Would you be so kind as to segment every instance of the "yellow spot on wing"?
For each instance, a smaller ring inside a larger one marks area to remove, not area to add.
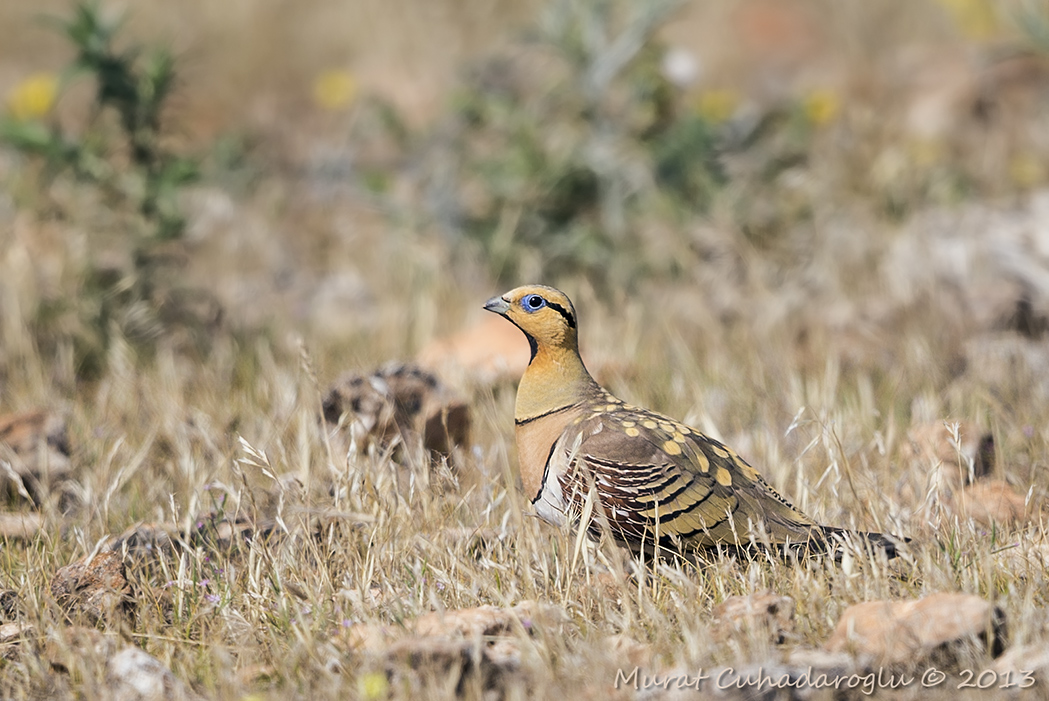
[[[626,435],[633,437],[639,436],[639,432],[637,428],[630,427],[625,429]]]
[[[661,429],[671,434],[674,430],[674,427],[671,423],[662,422],[659,424]]]
[[[685,437],[679,432],[675,432],[672,439],[678,443],[685,443]]]
[[[646,420],[642,422],[643,426],[649,429],[653,429],[657,428],[657,423],[651,420]]]
[[[633,421],[623,421],[621,425],[625,428],[630,428],[635,426],[637,424]]]
[[[610,412],[615,411],[617,407],[613,404],[609,404],[604,407],[605,412]]]
[[[667,440],[663,445],[663,449],[667,454],[672,455],[680,455],[682,451],[680,445],[673,441]]]
[[[729,459],[730,457],[728,453],[723,447],[717,444],[712,444],[711,448],[716,455],[720,457],[725,459]]]
[[[702,453],[697,453],[696,457],[696,461],[702,473],[707,473],[709,470],[709,461],[707,457]]]
[[[723,486],[731,486],[732,482],[732,477],[728,470],[722,467],[718,467],[715,476],[716,481]]]

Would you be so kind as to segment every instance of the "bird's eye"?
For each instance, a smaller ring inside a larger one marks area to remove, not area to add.
[[[537,311],[546,305],[546,300],[541,296],[537,294],[532,294],[522,298],[522,305],[526,311],[531,312]]]

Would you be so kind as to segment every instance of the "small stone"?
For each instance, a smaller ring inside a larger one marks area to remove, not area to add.
[[[478,679],[482,687],[488,689],[508,685],[520,667],[520,650],[514,640],[499,640],[481,644],[480,650],[473,641],[428,637],[416,638],[405,638],[394,643],[388,648],[383,656],[384,667],[388,678],[397,679],[409,670],[423,677],[454,681],[453,688],[460,686],[466,679]]]
[[[794,629],[794,601],[789,597],[778,595],[769,589],[744,596],[730,596],[713,609],[713,638],[718,641],[724,641],[736,636],[755,635],[778,644],[784,643]]]
[[[943,666],[962,659],[965,654],[979,657],[987,650],[994,656],[999,656],[1005,647],[1006,625],[1004,611],[977,596],[955,593],[936,593],[918,600],[898,601],[870,601],[851,606],[845,610],[825,647],[828,652],[848,652],[858,657],[884,664],[917,664],[932,659]]]
[[[530,354],[526,340],[514,326],[503,319],[487,314],[479,323],[454,335],[433,341],[424,347],[416,358],[421,366],[453,378],[464,375],[471,380],[483,384],[493,384],[502,380],[519,379],[528,365]]]
[[[102,551],[59,569],[52,580],[51,591],[56,600],[72,618],[81,615],[93,623],[110,619],[114,612],[133,617],[136,607],[131,586],[127,579],[125,566],[121,555],[111,551]]]
[[[200,698],[156,658],[136,647],[127,647],[118,652],[106,661],[106,680],[110,699],[117,701],[191,701]]]
[[[512,634],[514,623],[518,618],[514,609],[504,609],[488,605],[478,607],[425,614],[416,619],[412,627],[416,635],[429,636],[462,637],[469,638],[487,636],[507,635]]]
[[[603,642],[608,651],[609,655],[626,666],[633,667],[647,668],[651,666],[654,656],[651,646],[626,635],[618,634],[605,637]]]
[[[1013,526],[1022,525],[1032,516],[1035,509],[1029,507],[1025,496],[1019,493],[1009,484],[1001,480],[985,479],[965,487],[952,499],[951,504],[957,513],[985,526],[996,524],[1002,526]]]
[[[908,469],[910,479],[902,485],[899,494],[903,501],[914,505],[918,524],[933,526],[943,517],[957,517],[986,526],[1021,526],[1040,510],[1028,503],[1026,497],[1006,482],[990,477],[997,463],[993,436],[971,422],[936,421],[917,425],[909,431],[907,440],[901,448],[901,457]]]
[[[370,623],[351,626],[342,637],[347,648],[363,652],[373,652],[383,649],[392,641],[406,636],[416,638],[468,639],[512,637],[519,628],[531,634],[537,622],[546,629],[554,629],[562,624],[563,612],[555,607],[527,601],[510,608],[503,608],[487,605],[471,608],[428,613],[406,621],[400,626],[386,625]]]
[[[103,661],[115,653],[117,642],[114,636],[102,634],[98,629],[80,626],[71,626],[60,630],[55,634],[49,635],[44,648],[44,657],[55,671],[66,673],[83,673],[85,664]]]
[[[338,425],[343,415],[347,416],[350,432],[362,439],[386,447],[398,436],[405,442],[421,438],[424,448],[440,454],[448,454],[454,446],[467,444],[470,430],[469,407],[462,398],[438,381],[436,376],[416,366],[393,364],[368,374],[346,373],[332,385],[323,401],[323,416],[328,425]]]
[[[0,659],[12,659],[18,656],[18,652],[24,639],[36,629],[32,624],[25,622],[11,622],[9,623],[0,624]]]
[[[1040,684],[1045,684],[1049,679],[1049,645],[1042,644],[1040,645],[1014,646],[1005,651],[1003,655],[995,661],[993,668],[1002,679],[1009,674],[1013,680],[1023,681],[1026,675],[1032,675]]]
[[[9,463],[13,474],[6,474],[0,470],[0,495],[5,492],[9,498],[19,494],[39,505],[52,490],[71,477],[70,452],[65,419],[60,413],[40,410],[26,412],[0,415],[0,459]]]
[[[162,552],[170,553],[173,549],[173,540],[176,535],[176,528],[154,523],[138,523],[129,527],[117,537],[109,547],[113,552],[120,553],[125,552],[134,557],[140,557],[153,556]]]
[[[510,609],[486,606],[429,613],[407,621],[401,626],[374,624],[362,624],[350,627],[341,637],[342,646],[380,662],[384,675],[391,680],[411,674],[450,680],[457,686],[469,678],[478,681],[484,689],[505,688],[516,680],[521,664],[521,649],[518,630],[531,635],[538,620],[545,629],[553,630],[561,621],[563,614],[559,609],[530,602],[524,602]]]
[[[15,590],[9,589],[0,589],[0,620],[6,619],[10,619],[16,616],[20,609],[20,603],[18,594]]]
[[[957,488],[989,475],[993,472],[996,462],[995,444],[992,434],[982,430],[975,423],[967,421],[956,422],[940,420],[923,423],[913,426],[908,432],[907,438],[900,450],[901,459],[913,470],[924,475],[931,469],[941,469],[942,488]],[[973,468],[970,479],[970,463]]]

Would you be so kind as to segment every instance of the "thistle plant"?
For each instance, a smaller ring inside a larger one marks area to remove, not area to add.
[[[178,301],[187,295],[170,279],[174,258],[166,248],[184,235],[185,219],[179,201],[181,188],[198,178],[198,161],[168,151],[163,144],[162,116],[176,82],[175,60],[168,50],[132,45],[119,49],[117,39],[123,21],[105,16],[98,2],[77,3],[69,19],[47,18],[47,23],[61,33],[76,51],[75,59],[57,76],[42,74],[27,79],[11,94],[6,113],[0,117],[0,139],[42,167],[40,188],[46,199],[51,184],[63,178],[102,202],[118,219],[119,248],[129,254],[127,264],[117,269],[96,260],[86,260],[75,292],[42,301],[35,321],[43,347],[73,342],[77,375],[92,375],[104,355],[114,330],[134,341],[151,341],[163,335],[169,325],[187,319]],[[83,123],[72,129],[63,127],[55,114],[55,104],[73,84],[89,78],[93,83],[93,100]]]

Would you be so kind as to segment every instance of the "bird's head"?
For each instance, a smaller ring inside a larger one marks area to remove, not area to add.
[[[554,288],[538,285],[527,285],[513,289],[501,296],[490,299],[485,305],[485,309],[502,315],[520,328],[528,337],[534,353],[536,343],[540,346],[568,348],[574,350],[577,346],[576,315],[573,305],[565,294]]]

